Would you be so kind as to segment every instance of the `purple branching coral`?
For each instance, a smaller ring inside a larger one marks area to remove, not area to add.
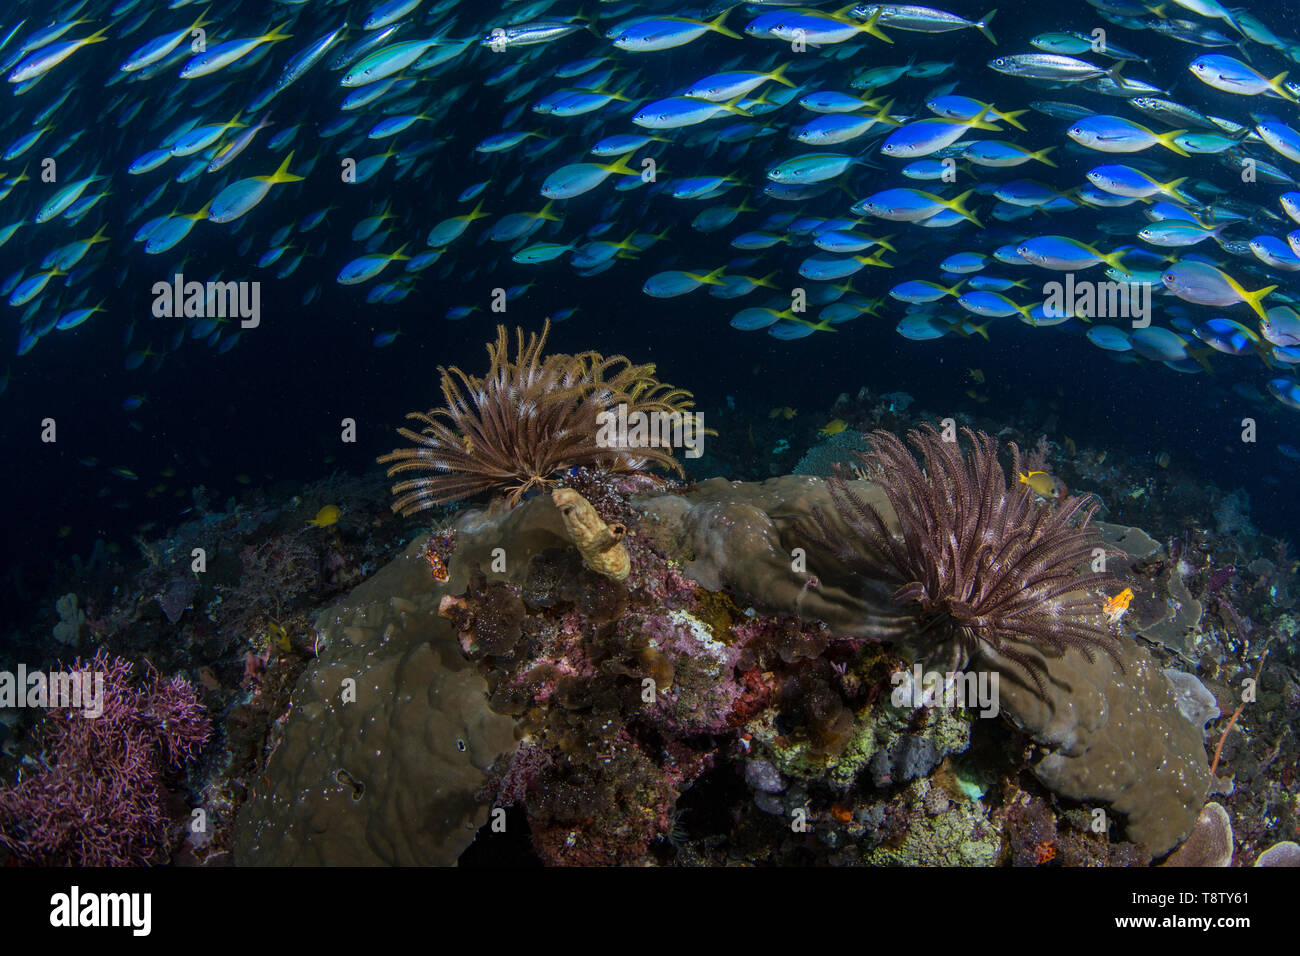
[[[166,863],[170,853],[169,822],[163,773],[195,758],[210,735],[210,724],[194,688],[180,675],[166,681],[148,664],[146,678],[138,684],[131,683],[132,663],[100,651],[89,663],[74,662],[70,670],[103,675],[102,714],[92,718],[75,709],[50,709],[37,732],[43,768],[13,785],[0,787],[0,841],[20,862],[36,865],[120,866]]]

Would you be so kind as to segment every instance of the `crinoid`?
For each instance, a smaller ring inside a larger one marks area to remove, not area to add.
[[[594,353],[541,355],[550,326],[548,321],[539,336],[517,329],[515,356],[511,358],[506,327],[499,325],[495,344],[488,343],[489,368],[485,377],[470,376],[457,367],[439,368],[444,407],[407,415],[425,426],[417,432],[407,427],[397,430],[415,446],[398,449],[377,459],[389,465],[389,477],[418,470],[432,474],[395,483],[393,510],[408,515],[429,507],[490,490],[507,491],[512,505],[526,492],[548,486],[557,472],[581,465],[626,472],[654,465],[682,472],[669,444],[655,441],[628,447],[601,440],[602,415],[623,407],[628,414],[651,413],[680,422],[693,406],[690,393],[657,381],[653,364],[635,365],[621,355],[607,357]]]
[[[822,512],[813,514],[820,531],[817,542],[853,570],[896,583],[895,600],[914,607],[921,629],[937,642],[955,640],[969,656],[981,655],[1013,661],[1030,676],[1040,696],[1046,696],[1042,659],[1029,651],[1036,648],[1049,654],[1075,647],[1091,661],[1099,647],[1121,666],[1115,636],[1102,624],[1094,589],[1115,579],[1110,573],[1080,573],[1079,568],[1094,558],[1100,535],[1089,524],[1098,505],[1087,497],[1067,497],[1053,509],[1034,502],[1029,486],[1009,480],[998,460],[997,442],[986,433],[962,429],[971,449],[967,452],[929,426],[906,435],[921,461],[894,435],[881,430],[871,433],[872,449],[859,456],[867,475],[882,488],[897,516],[900,533],[892,533],[886,519],[837,475],[828,482],[836,508],[849,533]],[[1020,469],[1020,449],[1010,443],[1012,475]]]

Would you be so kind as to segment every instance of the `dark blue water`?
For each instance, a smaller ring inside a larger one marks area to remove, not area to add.
[[[611,238],[672,226],[671,239],[595,278],[578,278],[564,265],[516,266],[500,244],[476,245],[477,222],[438,266],[418,277],[415,292],[400,306],[369,306],[361,291],[334,283],[339,267],[363,250],[348,237],[353,224],[390,200],[398,217],[388,249],[407,241],[418,252],[431,225],[460,211],[455,198],[469,183],[491,178],[483,199],[493,215],[541,208],[536,190],[549,171],[578,158],[579,142],[633,129],[624,114],[523,167],[517,154],[483,160],[470,147],[501,127],[503,87],[483,87],[482,77],[498,64],[476,55],[437,82],[469,84],[434,163],[422,180],[393,182],[392,167],[361,187],[338,183],[336,143],[314,139],[313,128],[337,114],[337,77],[319,67],[270,108],[277,122],[301,121],[298,162],[324,151],[307,183],[275,192],[234,233],[201,223],[181,247],[187,276],[262,279],[262,324],[225,355],[187,339],[155,369],[124,370],[124,330],[135,321],[133,348],[163,349],[175,330],[148,315],[152,282],[170,277],[173,257],[148,257],[131,241],[127,213],[160,180],[120,172],[162,132],[102,125],[102,114],[118,96],[194,96],[169,78],[103,89],[124,55],[171,21],[81,53],[77,66],[17,104],[5,140],[72,79],[79,88],[59,114],[60,129],[85,127],[83,144],[101,152],[116,191],[101,213],[113,240],[93,279],[110,310],[72,333],[54,333],[23,358],[11,355],[17,320],[5,315],[10,383],[0,402],[6,619],[24,618],[56,563],[83,555],[101,538],[134,557],[133,533],[155,536],[184,517],[191,487],[205,485],[218,503],[258,485],[288,489],[331,473],[374,471],[374,457],[401,442],[393,432],[405,412],[439,404],[436,366],[457,364],[479,372],[497,320],[534,329],[555,309],[578,306],[578,314],[552,332],[552,350],[617,352],[657,364],[660,377],[694,391],[708,424],[727,435],[742,434],[773,406],[794,405],[804,427],[830,419],[829,406],[839,393],[905,391],[939,414],[967,411],[987,422],[1058,419],[1056,434],[1153,468],[1160,451],[1198,481],[1249,491],[1255,524],[1266,533],[1291,537],[1297,525],[1297,463],[1278,455],[1278,443],[1300,444],[1296,413],[1268,399],[1255,406],[1231,388],[1277,376],[1254,358],[1215,357],[1215,375],[1183,375],[1154,364],[1122,365],[1089,344],[1076,326],[1033,330],[1009,319],[994,322],[991,337],[911,343],[894,332],[901,306],[789,344],[727,327],[730,315],[759,298],[722,303],[703,292],[663,302],[640,292],[646,277],[666,268],[715,268],[740,256],[726,241],[770,213],[796,210],[758,196],[761,212],[708,237],[690,230],[689,222],[705,205],[637,192],[613,208],[608,187],[567,203],[561,238],[612,217]],[[1028,37],[1048,29],[1090,30],[1100,22],[1085,4],[1004,3],[996,20],[997,48],[973,32],[936,36],[898,33],[895,48],[868,47],[879,63],[954,59],[958,91],[1017,110],[1035,98],[1117,106],[1120,102],[1077,91],[1047,92],[985,68],[995,54],[1029,51]],[[1116,40],[1147,53],[1153,62],[1125,72],[1166,84],[1171,98],[1247,122],[1251,101],[1207,89],[1185,67],[1202,49],[1114,27]],[[936,278],[938,261],[957,250],[988,247],[966,226],[942,231],[873,222],[866,230],[903,235],[897,269],[860,272],[855,288],[874,297],[905,278]],[[803,150],[779,134],[736,152],[674,145],[662,159],[673,175],[732,172],[746,179],[723,203],[756,193],[773,158]],[[722,67],[759,41],[708,36],[689,47],[635,61],[656,96]],[[367,3],[304,11],[291,39],[250,75],[230,74],[230,87],[205,113],[228,118],[300,47]],[[303,238],[316,257],[283,283],[252,267],[271,230],[325,205],[337,205],[326,226]],[[1030,113],[1018,141],[1038,148],[1057,143],[1059,170],[1022,169],[988,177],[1080,182],[1098,155],[1066,147],[1065,122]],[[1118,241],[1094,231],[1109,217],[1138,221],[1125,210],[985,225],[1025,234],[1062,232],[1110,246]],[[1210,158],[1183,159],[1160,155],[1180,175],[1202,176],[1272,209],[1284,187],[1242,184]],[[34,238],[30,228],[0,252],[0,273],[7,275],[54,245],[91,234],[84,224]],[[487,306],[493,288],[538,283],[503,316],[480,312],[458,323],[442,317],[453,304]],[[524,77],[546,72],[599,46],[580,34],[560,41],[525,68]],[[239,4],[220,14],[253,34],[266,28],[266,4]],[[1241,258],[1233,273],[1249,288],[1289,280]],[[271,171],[278,163],[262,142],[237,162],[241,176]],[[803,215],[843,215],[848,198],[837,191],[797,207]],[[1298,23],[1294,4],[1260,4],[1257,11],[1281,33]],[[853,179],[854,195],[902,182],[893,167]],[[915,104],[940,81],[903,79],[887,92]],[[975,407],[965,395],[971,367],[984,371],[990,403]],[[193,193],[172,189],[157,206],[194,211]],[[525,118],[515,125],[555,133],[584,124]],[[372,349],[373,335],[394,328],[402,332],[394,346]],[[1241,420],[1258,420],[1258,444],[1240,442]],[[38,440],[44,418],[57,421],[57,444]],[[344,418],[357,421],[357,442],[338,440]],[[454,34],[487,19],[476,3]],[[971,16],[984,12],[980,4],[953,2],[946,8]],[[260,238],[242,259],[235,246],[250,231]],[[143,408],[125,413],[123,398],[147,395]],[[1271,76],[1288,65],[1274,56],[1259,68]],[[137,482],[108,473],[116,464],[134,470]],[[316,284],[324,293],[308,307],[300,299]],[[784,127],[798,106],[770,118]],[[581,4],[557,4],[551,13],[576,12]],[[1248,323],[1244,305],[1227,314]],[[783,263],[794,281],[792,251]],[[15,5],[35,17],[37,4]]]

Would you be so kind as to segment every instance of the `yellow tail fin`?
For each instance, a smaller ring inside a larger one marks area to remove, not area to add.
[[[974,193],[974,189],[968,190],[952,200],[943,202],[945,207],[950,209],[973,223],[978,227],[982,228],[982,224],[978,218],[965,207],[964,202],[968,197]]]
[[[627,153],[616,158],[613,163],[603,165],[601,168],[611,173],[623,175],[627,175],[640,176],[640,172],[629,167],[626,163],[627,158],[632,153]]]
[[[1021,131],[1025,131],[1025,127],[1019,122],[1018,117],[1022,116],[1030,112],[1028,109],[1005,112],[994,111],[997,118],[1008,123]]]
[[[786,76],[786,71],[791,64],[783,64],[767,74],[768,79],[792,88],[797,85],[790,81]]]
[[[1283,84],[1290,71],[1284,71],[1268,81],[1270,88],[1280,96],[1285,99],[1293,103],[1300,103],[1296,96],[1289,91]]]
[[[1268,318],[1266,310],[1262,306],[1262,300],[1279,287],[1276,285],[1272,285],[1254,292],[1248,292],[1243,288],[1240,290],[1244,300],[1256,313],[1260,318],[1265,320]]]
[[[713,20],[706,23],[707,28],[724,36],[735,39],[744,39],[744,37],[725,26],[724,22],[733,7],[728,7]]]
[[[1188,130],[1173,130],[1156,135],[1156,139],[1160,144],[1181,156],[1189,157],[1190,155],[1182,146],[1175,141],[1177,137],[1185,134]]]
[[[1124,249],[1114,251],[1108,254],[1097,253],[1103,261],[1127,275],[1131,276],[1132,272],[1123,263],[1123,257],[1132,249]]]
[[[866,33],[892,45],[894,41],[877,27],[877,23],[883,11],[883,7],[878,7],[867,22],[859,26],[859,32]],[[851,10],[856,4],[845,9]]]
[[[991,122],[985,121],[991,109],[989,106],[984,106],[977,115],[967,122],[968,128],[998,132],[1002,132],[1001,127]]]
[[[273,183],[287,183],[303,181],[305,177],[294,175],[289,172],[289,166],[295,154],[291,151],[282,162],[276,172],[270,177],[265,177],[265,180]]]
[[[286,21],[278,25],[272,27],[270,33],[262,35],[261,39],[265,42],[272,43],[291,38],[292,34],[282,33],[280,31],[289,26],[290,21]]]

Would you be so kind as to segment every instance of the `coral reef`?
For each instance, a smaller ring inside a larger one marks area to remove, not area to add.
[[[1031,449],[1019,467],[1050,472],[1059,492],[1034,506],[1059,515],[1065,485],[1102,492],[1110,522],[1091,521],[1111,572],[1134,592],[1130,608],[1108,631],[1120,658],[1027,641],[1031,671],[985,642],[973,644],[978,674],[1002,676],[999,716],[980,720],[979,707],[907,701],[935,675],[913,678],[915,664],[956,660],[915,601],[900,600],[887,542],[860,539],[858,499],[899,543],[905,531],[882,483],[785,476],[754,483],[710,479],[682,489],[605,459],[548,474],[545,483],[580,495],[626,556],[626,575],[606,576],[585,561],[550,494],[435,517],[433,533],[383,509],[381,482],[336,477],[281,501],[256,488],[212,512],[200,488],[184,525],[139,535],[141,563],[103,546],[56,581],[34,630],[48,643],[56,597],[76,594],[81,646],[147,656],[168,672],[185,668],[212,716],[217,736],[185,776],[164,767],[163,786],[208,811],[209,831],[183,834],[171,824],[161,859],[183,864],[256,863],[844,864],[1142,866],[1169,853],[1191,855],[1207,792],[1231,814],[1232,859],[1272,866],[1294,858],[1300,766],[1300,663],[1294,649],[1297,564],[1285,544],[1248,531],[1247,499],[1193,486],[1175,468],[1147,473],[1133,458],[1075,446],[1046,420],[1025,418],[997,435]],[[865,426],[902,431],[934,416],[905,397],[862,392],[824,413],[766,419],[719,439],[712,451],[732,474],[779,475],[808,443],[820,444],[828,477]],[[0,714],[0,771],[27,779],[46,748],[22,711]],[[870,565],[817,543],[859,539]],[[1219,505],[1235,536],[1195,521]],[[851,426],[823,443],[816,430],[833,414]],[[206,571],[190,568],[195,547],[207,553]],[[1210,778],[1205,751],[1215,752],[1218,781]],[[1003,424],[957,417],[991,432]],[[779,436],[789,457],[768,452]]]
[[[253,795],[240,809],[235,824],[234,854],[237,864],[448,865],[455,862],[487,815],[475,797],[487,765],[513,745],[510,721],[493,716],[487,709],[482,681],[462,662],[453,632],[436,614],[437,603],[448,588],[465,589],[464,552],[473,548],[457,528],[459,541],[448,582],[436,583],[424,558],[425,540],[417,539],[394,561],[316,619],[318,653],[297,684]]]
[[[1257,858],[1254,865],[1261,867],[1300,867],[1300,845],[1293,841],[1284,841],[1276,844],[1268,849]]]
[[[994,669],[1021,677],[1002,682],[1002,711],[1037,744],[1023,757],[1025,738],[1001,721],[975,723],[959,709],[891,703],[918,641],[915,616],[895,603],[896,581],[874,581],[823,550],[814,576],[799,543],[819,510],[822,531],[852,534],[825,481],[793,476],[755,485],[714,480],[677,492],[639,491],[588,472],[579,478],[601,523],[626,523],[627,577],[618,582],[584,563],[554,502],[539,495],[511,509],[467,510],[439,533],[455,549],[437,548],[447,580],[432,572],[424,538],[319,623],[319,655],[300,683],[266,770],[268,783],[240,812],[235,853],[240,862],[452,862],[467,848],[492,803],[543,863],[722,862],[729,854],[772,862],[999,862],[1008,854],[1007,817],[981,795],[1010,787],[1022,767],[1070,801],[1110,804],[1126,821],[1108,840],[1086,824],[1063,826],[1052,809],[1044,837],[1024,852],[1080,864],[1130,865],[1168,851],[1191,829],[1209,783],[1201,729],[1181,713],[1170,678],[1130,640],[1090,661],[1077,647],[1027,647],[1047,694],[995,650],[983,652]],[[846,484],[892,534],[897,528],[884,490],[865,481]],[[358,699],[342,703],[339,694],[346,676],[358,675]],[[442,753],[453,735],[465,749]],[[964,766],[976,746],[985,757]]]
[[[883,844],[865,853],[863,862],[873,865],[991,866],[1000,858],[1002,841],[999,829],[989,818],[987,809],[977,803],[950,800],[933,790],[929,779],[920,779],[911,784],[890,809],[904,824]]]
[[[116,866],[166,863],[174,845],[174,826],[168,811],[165,775],[194,759],[211,733],[210,723],[193,687],[180,676],[165,682],[151,667],[140,684],[131,682],[132,663],[101,651],[88,661],[76,660],[68,670],[103,675],[102,713],[92,718],[75,709],[49,709],[37,732],[42,767],[11,786],[0,787],[0,843],[24,863],[39,865]]]
[[[791,469],[792,474],[829,478],[834,474],[836,465],[850,466],[854,463],[856,454],[866,451],[868,446],[861,431],[849,429],[829,437],[819,444],[812,447]]]

